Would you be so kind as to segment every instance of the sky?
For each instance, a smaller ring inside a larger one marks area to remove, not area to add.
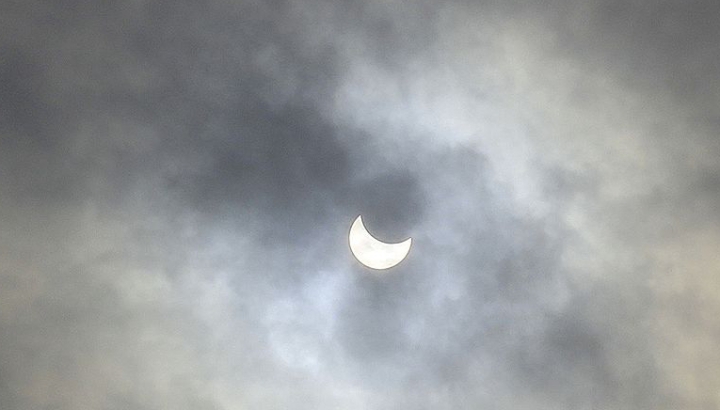
[[[0,6],[0,408],[10,410],[200,410],[281,409],[706,410],[720,408],[720,61],[720,4],[715,1],[551,1],[243,0],[72,1],[4,0]],[[346,233],[358,214],[373,235],[390,243],[413,237],[411,253],[399,266],[380,273],[362,267],[348,250]]]

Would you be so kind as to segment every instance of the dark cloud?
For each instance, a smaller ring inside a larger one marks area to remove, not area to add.
[[[717,19],[713,2],[549,2],[540,7],[506,2],[309,2],[14,2],[0,18],[0,408],[25,408],[316,408],[704,409],[717,407],[720,376],[711,365],[718,357],[717,286],[718,206]],[[371,233],[392,243],[413,236],[410,257],[388,273],[369,272],[351,258],[345,238],[351,221],[361,213]]]

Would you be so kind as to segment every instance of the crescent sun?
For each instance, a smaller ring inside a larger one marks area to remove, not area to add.
[[[351,226],[349,233],[349,246],[352,253],[360,263],[369,268],[377,270],[382,270],[391,268],[403,261],[408,254],[410,250],[412,242],[412,238],[408,238],[402,242],[396,243],[386,243],[377,239],[370,234],[365,227],[362,220],[362,216],[358,216]]]

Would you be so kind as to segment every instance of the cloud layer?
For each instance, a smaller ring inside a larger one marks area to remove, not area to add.
[[[708,409],[720,407],[720,352],[719,292],[720,116],[718,5],[711,2],[549,2],[540,7],[509,2],[216,1],[200,2],[9,2],[0,17],[0,407],[4,409],[609,409]],[[382,276],[362,269],[347,250],[347,228],[359,213],[372,233],[390,242],[414,237],[410,258]]]

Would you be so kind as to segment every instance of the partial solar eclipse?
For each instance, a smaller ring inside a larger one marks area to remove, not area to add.
[[[386,243],[379,240],[374,237],[368,232],[363,223],[361,216],[358,216],[353,223],[349,232],[349,246],[352,253],[359,262],[370,269],[381,270],[388,269],[397,265],[405,259],[409,252],[412,242],[412,238],[409,238],[399,243]]]

